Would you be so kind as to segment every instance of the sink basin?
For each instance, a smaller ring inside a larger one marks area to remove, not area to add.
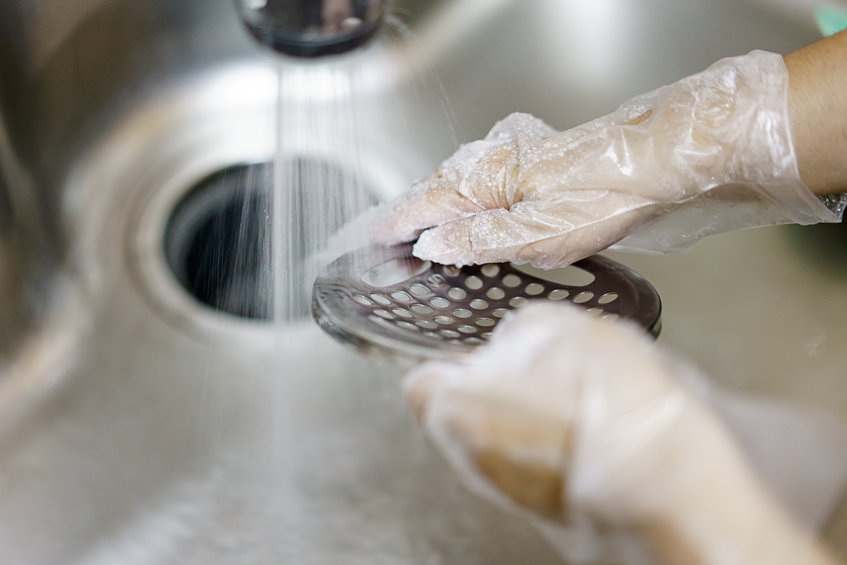
[[[278,63],[249,39],[228,0],[87,0],[78,2],[8,0],[0,6],[0,304],[6,314],[0,322],[0,536],[4,562],[33,565],[63,563],[377,563],[561,563],[534,530],[467,493],[410,419],[402,402],[401,368],[375,364],[334,343],[304,317],[277,324],[218,311],[196,299],[181,285],[166,257],[171,216],[194,188],[230,167],[269,162],[274,155]],[[622,0],[455,0],[447,2],[396,1],[396,19],[370,48],[326,67],[351,79],[356,127],[315,121],[317,130],[334,131],[339,148],[295,147],[299,153],[355,171],[375,200],[399,193],[452,152],[458,142],[481,137],[495,121],[515,110],[534,113],[560,129],[577,125],[648,89],[700,70],[715,59],[759,48],[788,52],[816,39],[811,19],[772,10],[767,3],[724,0],[681,2],[662,0],[638,8]],[[655,257],[613,254],[655,284],[664,301],[662,342],[692,359],[727,386],[846,414],[847,276],[836,252],[847,236],[840,226],[824,228],[776,227],[715,237],[684,254]],[[286,61],[281,72],[298,74],[297,63]]]

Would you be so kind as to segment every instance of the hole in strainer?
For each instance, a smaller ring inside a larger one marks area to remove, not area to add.
[[[444,298],[439,296],[440,297],[435,297],[430,300],[430,304],[435,307],[442,309],[447,308],[451,306],[451,304],[448,300]]]
[[[416,313],[422,315],[428,315],[433,313],[433,309],[425,305],[419,304],[414,304],[409,308]]]
[[[378,265],[365,272],[362,276],[362,281],[371,286],[382,288],[392,286],[410,279],[426,271],[431,267],[431,263],[427,261],[422,261],[414,257],[407,257],[391,260]]]
[[[562,300],[568,297],[569,293],[566,289],[555,289],[549,293],[548,298],[554,301]]]
[[[598,304],[604,305],[609,304],[613,302],[618,299],[618,294],[614,292],[609,292],[604,294],[597,300]]]
[[[465,279],[465,284],[467,288],[474,290],[480,290],[483,286],[483,280],[473,274]]]
[[[582,304],[587,302],[591,300],[594,296],[593,292],[589,291],[583,291],[578,294],[573,298],[573,302],[577,304]]]
[[[532,276],[538,279],[556,283],[566,286],[574,286],[579,287],[589,285],[595,281],[595,276],[589,272],[573,265],[568,266],[564,268],[550,270],[548,271],[524,265],[514,267],[524,273]]]
[[[387,306],[391,304],[390,300],[389,300],[383,295],[379,293],[371,293],[370,298],[376,302],[382,305]]]
[[[520,277],[512,273],[509,273],[503,277],[502,281],[505,286],[509,288],[514,288],[520,285],[522,281]]]
[[[506,294],[504,290],[498,287],[492,287],[486,291],[486,295],[489,299],[496,300],[500,300],[505,298]]]
[[[499,265],[495,264],[486,264],[481,267],[481,272],[487,277],[493,277],[497,276],[500,270]]]
[[[483,310],[489,308],[489,303],[482,299],[475,299],[470,302],[470,307],[476,310]]]
[[[454,287],[449,289],[447,293],[449,297],[455,300],[464,300],[467,296],[467,292],[463,289],[456,287]]]
[[[535,296],[539,295],[544,292],[544,286],[538,283],[531,283],[526,286],[525,290],[526,294],[531,296]]]

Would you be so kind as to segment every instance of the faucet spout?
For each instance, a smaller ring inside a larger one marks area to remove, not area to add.
[[[375,33],[384,19],[389,0],[235,0],[241,18],[252,35],[261,43],[285,55],[308,58],[346,53],[366,43]]]

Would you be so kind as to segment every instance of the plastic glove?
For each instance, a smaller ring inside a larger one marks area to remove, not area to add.
[[[800,180],[789,128],[788,103],[788,74],[782,56],[756,50],[745,56],[721,60],[702,72],[629,101],[613,113],[559,134],[539,120],[525,114],[514,114],[497,124],[485,139],[462,146],[435,174],[418,182],[407,195],[385,205],[366,220],[371,240],[386,243],[413,240],[424,229],[413,250],[418,257],[450,265],[510,261],[548,268],[563,266],[614,244],[620,248],[662,252],[689,244],[705,235],[751,226],[790,222],[805,224],[840,220]]]
[[[490,343],[462,362],[431,362],[413,370],[406,385],[410,403],[437,445],[469,486],[495,502],[532,517],[568,559],[592,560],[601,556],[607,540],[625,541],[625,562],[720,565],[757,563],[814,565],[834,562],[805,531],[796,526],[750,469],[736,443],[711,410],[699,401],[692,387],[699,379],[692,369],[660,352],[642,331],[625,323],[607,321],[566,304],[530,304],[498,327]]]

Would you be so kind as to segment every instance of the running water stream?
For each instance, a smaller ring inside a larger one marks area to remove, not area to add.
[[[393,161],[410,147],[419,147],[422,129],[415,131],[407,125],[436,128],[446,152],[456,145],[450,119],[439,113],[441,100],[428,107],[419,106],[421,91],[442,92],[432,75],[408,77],[409,83],[400,85],[397,96],[375,109],[367,98],[370,75],[364,65],[373,59],[354,54],[331,61],[279,61],[275,151],[272,186],[263,186],[266,229],[261,242],[266,296],[272,296],[270,314],[273,323],[272,352],[259,360],[266,377],[251,384],[248,394],[255,402],[253,414],[261,433],[227,453],[239,465],[233,484],[245,485],[249,525],[232,534],[231,545],[261,558],[241,562],[268,562],[267,556],[284,557],[275,562],[320,563],[498,562],[504,549],[514,562],[535,543],[535,536],[519,526],[504,536],[508,519],[490,510],[466,492],[424,440],[404,407],[400,370],[370,362],[335,344],[309,320],[312,280],[331,256],[322,252],[333,232],[373,204],[401,192],[436,163],[416,161],[412,167]],[[377,120],[393,121],[393,134],[386,144],[375,145],[372,133],[380,128]],[[433,115],[424,126],[409,116],[414,110]],[[377,179],[379,171],[395,168],[405,173]],[[354,239],[346,243],[353,249],[364,244]],[[392,145],[405,148],[392,154]],[[242,501],[234,488],[235,504]]]
[[[272,300],[271,318],[279,323],[305,316],[310,312],[311,290],[314,279],[330,257],[323,253],[330,238],[338,229],[378,202],[377,192],[367,181],[362,165],[362,148],[365,130],[361,122],[360,95],[369,72],[374,70],[366,64],[384,56],[387,43],[402,44],[420,58],[427,59],[422,47],[409,29],[397,18],[389,17],[386,22],[386,32],[369,48],[371,57],[347,56],[305,61],[282,58],[277,62],[278,90],[276,113],[276,151],[273,166],[273,188],[270,196],[271,250],[269,261]],[[435,127],[452,148],[458,144],[454,117],[442,84],[429,65],[424,65],[423,76],[404,77],[413,83],[411,90],[417,96],[421,90],[435,92],[441,104],[442,116],[436,116]],[[397,100],[395,108],[384,108],[386,115],[395,114],[398,120],[407,120],[406,112],[415,111],[415,100]],[[417,132],[409,131],[397,143],[413,143]],[[347,240],[345,247],[350,250],[365,243]]]
[[[347,66],[342,60],[325,63],[278,64],[279,90],[277,109],[277,149],[274,162],[273,193],[271,200],[272,239],[271,278],[273,282],[273,319],[280,322],[308,315],[312,283],[321,266],[317,258],[332,232],[376,202],[362,182],[353,80],[355,67]]]

